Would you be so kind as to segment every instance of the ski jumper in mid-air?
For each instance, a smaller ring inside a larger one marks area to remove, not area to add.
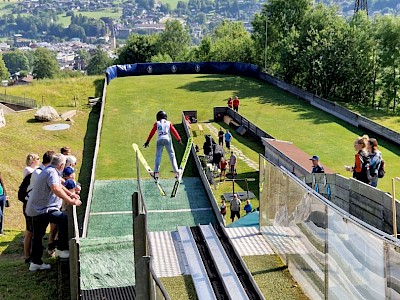
[[[157,122],[155,122],[153,127],[144,145],[145,148],[148,147],[150,141],[155,133],[157,132],[156,156],[155,160],[154,175],[155,179],[159,177],[160,164],[162,156],[163,148],[166,147],[173,170],[177,179],[180,175],[180,171],[178,168],[177,162],[171,138],[171,132],[179,143],[182,144],[181,138],[179,134],[171,122],[167,120],[167,114],[163,111],[159,111],[156,116]]]

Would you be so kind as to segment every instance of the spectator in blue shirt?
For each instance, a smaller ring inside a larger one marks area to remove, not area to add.
[[[247,199],[246,204],[244,207],[244,209],[246,213],[247,214],[251,212],[252,210],[252,204],[251,204],[249,199]]]
[[[225,142],[226,146],[228,149],[229,151],[230,149],[230,143],[232,138],[232,134],[228,131],[230,130],[226,130],[225,137]]]
[[[312,173],[324,173],[324,169],[319,163],[319,157],[315,155],[310,158],[310,161],[311,159],[313,165],[312,170],[311,174]]]

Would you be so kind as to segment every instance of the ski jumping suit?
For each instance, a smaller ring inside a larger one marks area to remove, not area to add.
[[[176,174],[178,171],[178,167],[173,146],[171,138],[171,131],[178,142],[182,142],[179,134],[170,121],[163,119],[159,121],[155,122],[153,127],[147,139],[147,144],[156,132],[158,133],[156,148],[156,156],[155,163],[154,172],[159,172],[162,155],[164,145],[166,147],[169,157],[173,170]]]

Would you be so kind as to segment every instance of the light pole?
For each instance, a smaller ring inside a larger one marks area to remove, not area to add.
[[[266,11],[265,18],[265,49],[264,53],[265,51],[264,64],[264,72],[266,72],[267,68],[267,41],[268,33],[267,35],[268,23],[268,15]]]

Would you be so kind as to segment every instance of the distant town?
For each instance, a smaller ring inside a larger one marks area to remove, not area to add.
[[[252,28],[251,23],[256,13],[260,12],[267,0],[200,0],[178,1],[177,7],[173,8],[168,4],[151,0],[142,0],[118,2],[113,0],[80,0],[76,1],[64,0],[25,0],[15,3],[4,0],[1,7],[3,16],[0,22],[0,36],[4,42],[0,42],[0,51],[5,52],[17,49],[28,51],[40,47],[47,48],[57,53],[57,59],[61,69],[82,70],[85,66],[79,60],[77,50],[91,52],[99,46],[108,53],[109,57],[114,58],[117,50],[132,33],[145,34],[163,32],[165,21],[172,18],[180,20],[187,28],[194,44],[198,44],[204,36],[211,32],[224,19],[243,22],[246,29],[251,32]],[[375,1],[369,9],[369,15],[395,13],[400,13],[400,3],[391,4],[387,1]],[[339,8],[338,13],[346,17],[352,16],[354,9],[354,1],[346,0],[335,1]],[[62,18],[70,18],[70,24],[62,24]],[[97,15],[90,16],[91,11]],[[325,0],[316,2],[330,2]],[[101,16],[104,11],[104,17]]]

